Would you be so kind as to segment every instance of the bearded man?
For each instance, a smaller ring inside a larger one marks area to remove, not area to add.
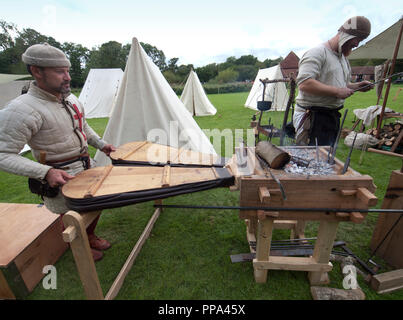
[[[340,126],[340,119],[341,115],[339,111],[343,108],[345,99],[351,96],[356,91],[369,91],[373,86],[370,82],[364,81],[355,83],[351,83],[351,68],[347,57],[351,52],[353,48],[358,46],[360,42],[368,37],[371,29],[371,25],[368,19],[362,16],[358,16],[349,19],[340,27],[337,34],[325,43],[307,51],[300,60],[297,81],[299,91],[296,101],[296,105],[293,120],[296,131],[296,145],[315,145],[317,140],[318,145],[334,145]]]
[[[88,155],[88,144],[109,155],[116,148],[102,140],[93,130],[86,121],[82,104],[70,91],[70,62],[61,50],[46,43],[34,45],[28,48],[22,56],[22,60],[27,66],[29,73],[36,79],[31,85],[27,93],[20,96],[8,103],[4,109],[0,111],[0,170],[15,174],[29,177],[31,191],[41,195],[47,208],[54,213],[63,215],[69,210],[59,189],[62,186],[80,172],[96,164]],[[94,260],[100,260],[103,255],[102,250],[106,250],[111,246],[109,242],[96,236],[94,232],[99,216],[87,229],[88,237]],[[26,143],[30,146],[33,157],[40,162],[33,161],[18,154]]]

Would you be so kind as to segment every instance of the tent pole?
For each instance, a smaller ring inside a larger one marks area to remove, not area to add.
[[[391,76],[394,72],[395,63],[396,61],[400,45],[401,38],[403,30],[403,17],[400,18],[400,24],[401,22],[400,28],[399,35],[398,35],[395,47],[391,66],[389,75],[390,74]],[[388,82],[387,88],[385,93],[385,97],[383,103],[381,113],[378,118],[377,131],[376,138],[379,139],[380,131],[381,126],[388,97],[392,81],[392,79],[391,78]]]

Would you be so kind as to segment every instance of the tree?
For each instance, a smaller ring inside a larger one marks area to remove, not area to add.
[[[251,80],[255,79],[256,75],[257,75],[258,69],[256,66],[252,65],[239,65],[234,68],[239,74],[239,75],[237,79],[238,81],[242,81]]]
[[[79,44],[75,44],[70,42],[65,42],[62,46],[62,50],[66,53],[71,63],[70,73],[71,79],[71,87],[81,87],[85,84],[84,72],[84,68],[87,61],[89,57],[89,49],[86,48]]]
[[[168,59],[167,70],[169,70],[174,73],[177,72],[178,68],[177,63],[179,59],[180,58],[173,58],[169,60]]]
[[[195,72],[196,72],[201,82],[207,82],[214,78],[218,75],[218,67],[216,63],[213,63],[202,67],[196,68]]]
[[[258,62],[258,58],[257,58],[252,55],[246,55],[242,56],[234,62],[236,63],[234,64],[241,65],[249,65],[253,66]]]
[[[167,69],[165,53],[163,51],[147,43],[140,42],[141,45],[147,54],[152,60],[159,68],[162,72],[163,71]]]
[[[120,43],[115,41],[110,41],[105,43],[104,43],[98,48],[94,48],[90,53],[88,61],[87,69],[96,68],[119,68],[124,69],[126,64],[126,60],[125,51]]]
[[[220,71],[215,79],[218,83],[227,83],[236,81],[239,75],[239,73],[233,69],[231,68],[229,68],[222,71]]]
[[[13,38],[11,34],[12,32],[16,31],[16,26],[13,24],[8,23],[4,20],[0,20],[0,31],[1,29],[0,38],[0,49],[5,50],[13,46],[14,42]]]

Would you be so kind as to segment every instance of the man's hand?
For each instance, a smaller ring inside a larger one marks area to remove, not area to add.
[[[116,151],[116,149],[113,145],[109,144],[105,145],[101,150],[103,152],[108,156],[109,156],[111,152]]]
[[[67,181],[72,179],[75,177],[71,175],[62,170],[53,168],[47,172],[45,178],[51,187],[54,187],[61,186],[67,183]]]
[[[374,84],[368,81],[364,81],[357,83],[358,87],[357,90],[359,90],[361,92],[366,92],[374,88]]]
[[[349,88],[345,87],[346,88],[337,88],[336,95],[337,98],[341,99],[345,99],[351,96],[354,92],[355,91]]]

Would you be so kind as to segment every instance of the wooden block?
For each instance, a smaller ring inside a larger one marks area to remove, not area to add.
[[[258,210],[257,215],[259,219],[259,220],[263,220],[267,218],[278,218],[279,216],[279,212],[268,211]]]
[[[327,272],[331,271],[333,267],[330,262],[326,263],[318,263],[311,257],[292,257],[274,256],[270,256],[268,261],[259,261],[256,259],[253,260],[253,265],[256,269],[261,270],[265,269],[280,270],[305,271]]]
[[[270,193],[267,187],[259,187],[258,191],[259,193],[259,198],[262,204],[263,203],[268,203],[270,200]]]
[[[365,220],[365,216],[362,214],[358,212],[353,212],[351,213],[350,214],[350,220],[355,223],[361,223]]]
[[[378,200],[376,196],[366,188],[361,187],[357,189],[357,198],[359,199],[369,207],[374,206],[376,205]]]
[[[295,220],[274,220],[274,228],[277,229],[292,229],[296,227],[297,225],[297,221]]]
[[[68,228],[63,231],[62,236],[64,241],[68,243],[72,242],[76,237],[77,236],[77,232],[75,227],[73,226],[69,226]]]
[[[358,190],[348,190],[342,189],[344,190],[340,190],[340,194],[343,196],[349,196],[356,195],[357,191]]]
[[[403,288],[403,269],[400,269],[392,271],[383,273],[375,275],[371,278],[371,287],[378,293],[385,293],[394,291]]]

